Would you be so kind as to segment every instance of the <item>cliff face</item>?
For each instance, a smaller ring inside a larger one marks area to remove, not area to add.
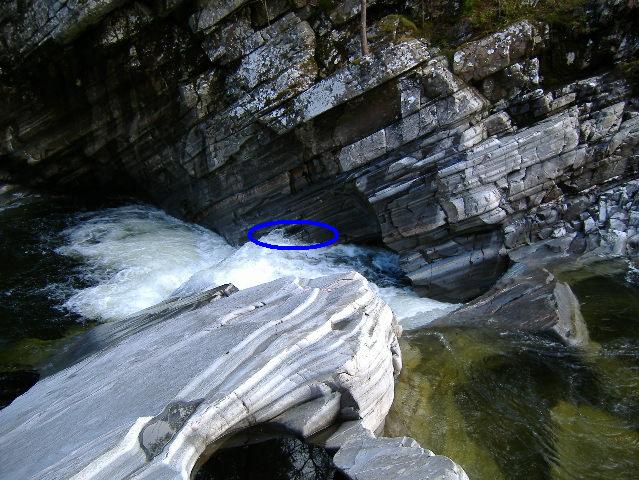
[[[311,218],[337,225],[346,240],[380,242],[401,253],[402,266],[415,285],[428,295],[450,300],[467,300],[488,289],[508,266],[507,251],[529,242],[584,231],[584,213],[597,201],[598,192],[638,176],[639,120],[636,87],[638,26],[635,2],[600,1],[573,5],[581,26],[577,30],[551,16],[514,21],[495,32],[481,34],[468,22],[445,21],[461,14],[457,2],[436,2],[421,9],[422,21],[417,27],[407,16],[418,17],[420,2],[370,1],[369,32],[372,54],[362,59],[358,37],[359,1],[245,0],[70,1],[14,1],[2,12],[0,180],[68,189],[141,188],[170,213],[210,226],[232,241],[241,242],[249,225],[271,218]],[[443,40],[432,32],[439,22],[449,35]]]

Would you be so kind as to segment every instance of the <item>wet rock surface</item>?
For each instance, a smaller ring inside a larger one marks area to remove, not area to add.
[[[523,19],[478,38],[459,31],[461,40],[444,52],[407,17],[415,6],[379,0],[370,7],[371,56],[361,58],[357,29],[359,2],[213,1],[143,3],[103,0],[81,3],[13,2],[1,18],[4,48],[0,56],[3,106],[0,116],[0,176],[3,181],[69,189],[143,190],[169,213],[210,226],[235,243],[243,242],[248,227],[267,218],[312,218],[336,225],[345,241],[382,243],[401,254],[406,274],[423,294],[454,301],[473,299],[490,288],[508,268],[507,252],[525,245],[592,227],[582,216],[599,193],[636,177],[639,138],[635,67],[638,48],[635,3],[597,1],[588,5],[581,30],[568,33],[557,25]],[[457,9],[436,4],[437,15]],[[616,215],[612,226],[627,220]]]
[[[312,280],[285,278],[211,301],[217,292],[181,298],[179,309],[170,301],[137,317],[131,328],[97,352],[39,382],[0,413],[0,475],[4,478],[68,478],[75,475],[97,478],[189,478],[197,459],[233,433],[268,422],[298,436],[309,436],[345,420],[355,420],[368,439],[374,439],[372,432],[380,429],[393,399],[394,380],[402,365],[397,339],[398,327],[390,309],[372,290],[360,274],[349,273]],[[395,467],[404,461],[405,441],[379,439],[370,445],[352,445],[347,438],[332,441],[334,446],[349,445],[348,455],[360,451],[383,462],[382,454],[396,456]],[[424,478],[436,478],[429,454],[410,441],[410,462],[423,455]],[[353,478],[378,478],[359,473],[360,465],[347,457],[338,467]],[[462,470],[447,459],[447,466],[464,478]]]
[[[377,438],[370,432],[362,428],[360,424],[356,423],[351,425],[345,425],[332,437],[327,441],[332,442],[340,441],[341,446],[333,458],[334,464],[351,478],[358,480],[379,480],[391,477],[399,480],[417,479],[421,480],[434,479],[459,480],[469,480],[463,469],[446,457],[436,455],[420,446],[414,439],[406,437],[394,438]]]
[[[504,275],[490,291],[445,317],[434,320],[427,328],[458,327],[489,328],[501,331],[525,331],[552,335],[568,345],[583,348],[588,342],[588,331],[580,310],[580,304],[568,284],[556,280],[553,274],[543,269],[531,268],[521,264],[516,264]]]
[[[111,347],[128,337],[171,318],[203,307],[222,298],[227,297],[239,290],[233,284],[227,284],[206,291],[184,296],[177,295],[128,317],[122,319],[101,324],[76,337],[69,342],[44,365],[39,368],[43,375],[47,376],[74,364],[97,352]]]

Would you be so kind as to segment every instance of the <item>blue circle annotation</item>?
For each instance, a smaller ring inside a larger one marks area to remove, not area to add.
[[[262,247],[279,250],[308,250],[326,247],[338,241],[339,237],[339,233],[337,229],[331,225],[322,222],[300,219],[302,220],[274,220],[258,224],[249,229],[247,236],[251,242]],[[281,225],[307,225],[319,227],[330,231],[333,233],[333,237],[326,241],[309,245],[277,245],[271,244],[257,240],[254,236],[256,231],[269,227],[278,226]]]

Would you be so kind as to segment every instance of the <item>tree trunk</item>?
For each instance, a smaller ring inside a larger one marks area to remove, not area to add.
[[[367,56],[369,54],[369,50],[367,36],[367,4],[366,0],[361,0],[361,40],[362,52],[363,56]]]

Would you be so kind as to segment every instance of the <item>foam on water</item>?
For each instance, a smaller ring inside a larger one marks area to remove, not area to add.
[[[402,281],[397,255],[384,250],[343,244],[322,249],[303,251],[270,250],[248,243],[237,249],[230,246],[218,235],[199,226],[182,222],[152,207],[133,205],[96,212],[79,216],[77,223],[64,232],[66,245],[58,249],[58,253],[76,258],[82,262],[94,286],[77,291],[66,301],[65,307],[85,317],[105,321],[122,318],[174,295],[185,295],[226,283],[232,283],[241,289],[250,287],[289,275],[311,278],[355,269],[368,278],[391,307],[406,329],[419,326],[452,309],[451,305],[419,297]],[[279,231],[273,231],[266,238],[269,243],[284,245],[300,244],[294,238],[286,237]]]
[[[80,260],[85,266],[85,273],[95,286],[80,290],[67,300],[65,307],[87,318],[105,320],[122,318],[165,299],[178,287],[197,271],[210,267],[232,254],[234,250],[221,237],[199,226],[185,224],[158,210],[143,206],[133,205],[80,215],[77,224],[65,230],[66,245],[57,249],[58,253]]]

